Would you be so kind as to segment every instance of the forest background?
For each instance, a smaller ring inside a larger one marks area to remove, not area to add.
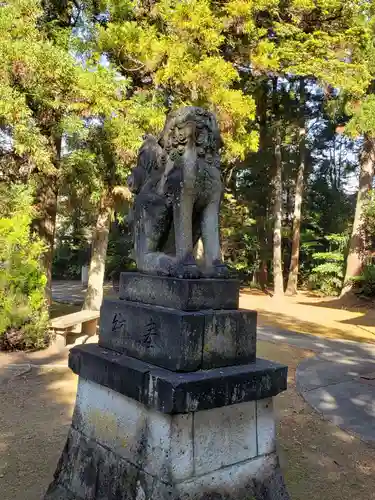
[[[89,265],[88,286],[83,308],[100,309],[104,280],[134,266],[126,215],[133,200],[125,184],[144,134],[160,132],[167,112],[183,105],[202,105],[217,114],[223,138],[222,173],[225,189],[222,212],[222,245],[224,258],[247,284],[269,290],[277,297],[296,294],[300,287],[329,295],[358,293],[370,297],[375,295],[375,195],[373,191],[375,132],[375,2],[359,0],[237,0],[219,1],[197,0],[9,0],[0,4],[0,339],[20,331],[23,347],[43,346],[48,319],[52,279],[80,279],[82,266]]]

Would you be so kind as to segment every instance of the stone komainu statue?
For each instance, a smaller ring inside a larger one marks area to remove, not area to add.
[[[147,135],[139,151],[137,166],[133,170],[128,180],[128,184],[135,197],[130,219],[134,237],[134,249],[137,266],[140,271],[184,278],[193,278],[200,277],[201,273],[193,256],[193,249],[201,237],[204,249],[204,274],[209,276],[226,277],[228,272],[226,266],[222,263],[219,238],[219,211],[223,188],[220,173],[220,156],[221,138],[215,115],[201,108],[195,107],[185,107],[169,114],[159,139]]]

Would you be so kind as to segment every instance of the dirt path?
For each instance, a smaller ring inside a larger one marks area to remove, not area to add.
[[[71,420],[71,416],[76,392],[76,377],[67,368],[63,369],[45,370],[39,373],[35,369],[26,374],[12,379],[0,385],[0,399],[1,403],[0,422],[0,483],[1,497],[5,500],[42,500],[47,484],[51,479],[64,444]]]
[[[241,307],[258,310],[260,323],[266,325],[273,325],[283,329],[324,336],[331,338],[339,338],[369,342],[375,342],[375,302],[357,298],[352,296],[343,299],[318,297],[307,292],[301,292],[295,297],[286,297],[282,300],[276,300],[270,296],[260,291],[246,288],[242,290],[240,302]],[[85,292],[79,282],[53,282],[53,292],[56,300],[67,300],[73,304],[82,302]],[[110,284],[106,283],[104,290],[105,295],[109,296],[115,294]],[[60,314],[68,313],[61,304],[55,314]],[[81,306],[65,306],[72,311]]]
[[[303,350],[261,341],[258,345],[259,356],[289,364],[289,390],[276,399],[276,409],[278,417],[279,450],[292,500],[305,500],[309,498],[316,500],[375,500],[375,450],[323,420],[309,408],[295,390],[294,376],[296,365],[312,353]],[[76,391],[76,378],[68,369],[54,369],[38,371],[34,369],[27,373],[0,384],[1,411],[0,416],[0,484],[3,500],[40,500],[47,485],[51,479],[64,444],[71,417]]]
[[[375,343],[375,308],[374,303],[354,298],[342,300],[335,298],[321,298],[302,293],[295,297],[286,297],[282,299],[276,299],[262,292],[255,290],[243,289],[240,300],[240,306],[247,309],[254,309],[258,311],[259,325],[275,326],[282,329],[322,336],[328,338],[336,338]]]

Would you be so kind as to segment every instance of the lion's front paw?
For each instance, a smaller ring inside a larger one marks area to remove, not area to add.
[[[188,255],[185,259],[178,264],[176,268],[176,277],[184,279],[196,279],[201,277],[201,272],[197,265],[196,261],[192,255]]]
[[[218,260],[213,262],[212,267],[212,276],[216,278],[228,278],[229,276],[229,270],[227,266],[222,262]]]

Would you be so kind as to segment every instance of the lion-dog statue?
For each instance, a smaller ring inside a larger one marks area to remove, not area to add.
[[[228,269],[222,261],[219,236],[219,212],[223,189],[220,172],[220,156],[221,138],[216,118],[213,114],[199,107],[184,107],[169,114],[162,132],[159,138],[149,135],[145,137],[139,152],[137,164],[128,179],[128,185],[135,197],[129,220],[133,232],[135,260],[139,271],[151,274],[167,275],[182,278],[198,278],[202,276],[219,277],[228,277]],[[204,264],[200,270],[194,257],[194,248],[201,237],[204,250]]]

